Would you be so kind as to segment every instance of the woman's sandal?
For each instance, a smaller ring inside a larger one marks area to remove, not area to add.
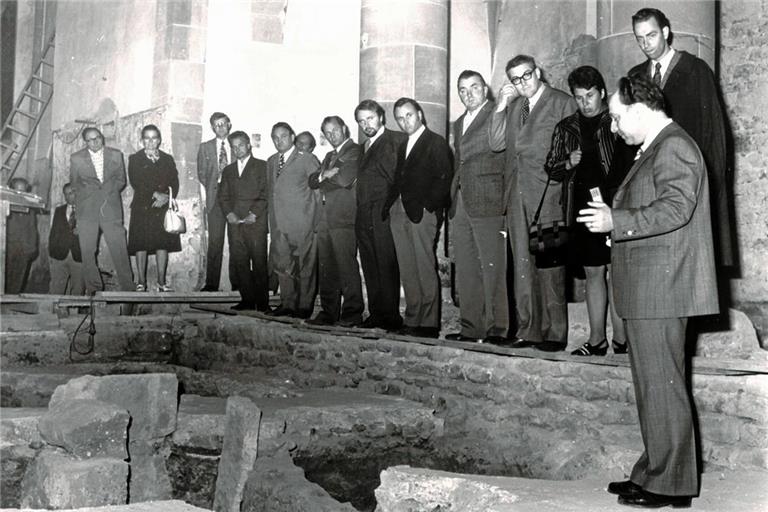
[[[588,342],[584,344],[577,349],[571,352],[572,355],[585,356],[590,356],[597,355],[602,356],[606,355],[608,348],[608,342],[604,339],[597,345],[592,345]]]
[[[614,354],[626,354],[628,350],[628,347],[627,342],[621,343],[618,342],[614,340],[612,340],[612,345]]]

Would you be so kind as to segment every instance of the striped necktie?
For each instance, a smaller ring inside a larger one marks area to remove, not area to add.
[[[275,176],[279,177],[284,167],[285,163],[284,155],[280,153],[279,157],[277,175]]]
[[[525,98],[523,104],[521,111],[521,126],[524,126],[529,116],[530,112],[530,103],[528,98]]]
[[[662,76],[661,73],[661,63],[656,62],[655,67],[655,72],[652,78],[653,83],[658,86],[661,87]]]

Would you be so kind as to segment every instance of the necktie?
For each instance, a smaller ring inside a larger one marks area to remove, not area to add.
[[[279,177],[285,164],[284,155],[282,154],[281,153],[279,157],[278,166],[277,177]]]
[[[526,122],[529,116],[530,112],[530,103],[528,98],[524,98],[523,105],[521,111],[521,126],[523,126]]]
[[[658,86],[661,87],[661,78],[662,80],[661,71],[661,63],[656,62],[655,67],[655,72],[652,78],[653,83]]]
[[[227,154],[224,141],[222,141],[220,146],[219,157],[218,167],[220,172],[228,165],[228,161]]]
[[[74,231],[76,227],[75,207],[76,206],[72,205],[68,207],[69,209],[69,214],[68,223],[71,231]]]
[[[371,144],[371,140],[369,139],[367,139],[364,144],[364,152],[367,152],[370,148]]]
[[[336,161],[338,154],[336,150],[335,149],[330,152],[329,168],[332,168]]]
[[[634,158],[635,161],[639,159],[641,156],[643,152],[643,150],[641,147],[637,152]]]

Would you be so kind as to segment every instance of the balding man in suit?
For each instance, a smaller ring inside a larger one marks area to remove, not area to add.
[[[517,348],[531,346],[548,351],[560,351],[566,348],[568,328],[564,258],[543,262],[536,261],[529,251],[529,229],[540,201],[542,205],[539,222],[544,224],[563,220],[560,183],[549,183],[545,165],[554,129],[558,122],[576,111],[575,102],[567,93],[549,86],[542,79],[542,73],[532,56],[518,55],[506,64],[506,73],[510,82],[502,88],[499,101],[490,123],[490,146],[495,151],[506,150],[505,187],[506,216],[514,264],[514,294],[518,325],[516,339],[510,346]]]
[[[488,97],[488,88],[483,77],[477,71],[467,70],[461,73],[457,82],[459,97],[467,110],[453,124],[455,159],[449,215],[452,221],[453,248],[456,267],[456,281],[461,319],[461,332],[446,334],[446,339],[464,341],[485,341],[499,344],[506,338],[509,318],[506,279],[506,241],[504,235],[504,154],[491,151],[488,138],[488,125],[496,105]]]
[[[81,133],[87,147],[72,154],[70,160],[70,183],[75,195],[76,217],[82,259],[86,293],[92,295],[103,288],[100,272],[96,261],[96,253],[98,246],[99,232],[103,233],[117,275],[119,288],[123,291],[134,291],[132,272],[127,249],[126,231],[123,224],[123,213],[121,193],[126,184],[126,177],[123,154],[119,150],[105,146],[103,134],[96,127],[88,127]]]
[[[624,320],[628,337],[630,359],[641,431],[645,449],[633,469],[629,480],[609,484],[608,491],[619,496],[619,503],[642,508],[687,507],[699,490],[692,407],[686,387],[685,334],[689,317],[718,313],[718,307],[708,181],[703,156],[693,139],[664,113],[664,99],[661,89],[645,76],[633,75],[620,79],[618,92],[611,97],[609,106],[613,129],[630,145],[641,144],[636,160],[615,194],[611,207],[599,202],[590,202],[590,208],[579,211],[579,219],[591,232],[610,233],[612,241],[612,281],[617,312]]]

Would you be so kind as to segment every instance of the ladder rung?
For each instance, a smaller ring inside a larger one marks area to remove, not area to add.
[[[43,79],[38,75],[32,75],[32,78],[48,86],[52,87],[53,85],[53,84]]]
[[[17,133],[25,137],[28,137],[28,134],[12,126],[9,125],[5,127],[6,129]]]
[[[20,114],[30,119],[36,119],[36,116],[33,115],[21,110],[17,109],[18,110],[14,110],[13,114]]]
[[[47,61],[43,59],[41,59],[40,63],[46,65],[50,67],[54,67],[54,64]]]
[[[17,149],[17,147],[11,146],[4,143],[0,143],[0,147],[2,147],[12,152],[19,153],[19,152]]]
[[[45,103],[45,101],[42,97],[36,96],[26,91],[25,90],[22,94],[25,96],[29,97],[29,98],[37,101],[41,103]]]
[[[13,168],[12,167],[5,164],[3,164],[0,168],[4,169],[13,170]]]

